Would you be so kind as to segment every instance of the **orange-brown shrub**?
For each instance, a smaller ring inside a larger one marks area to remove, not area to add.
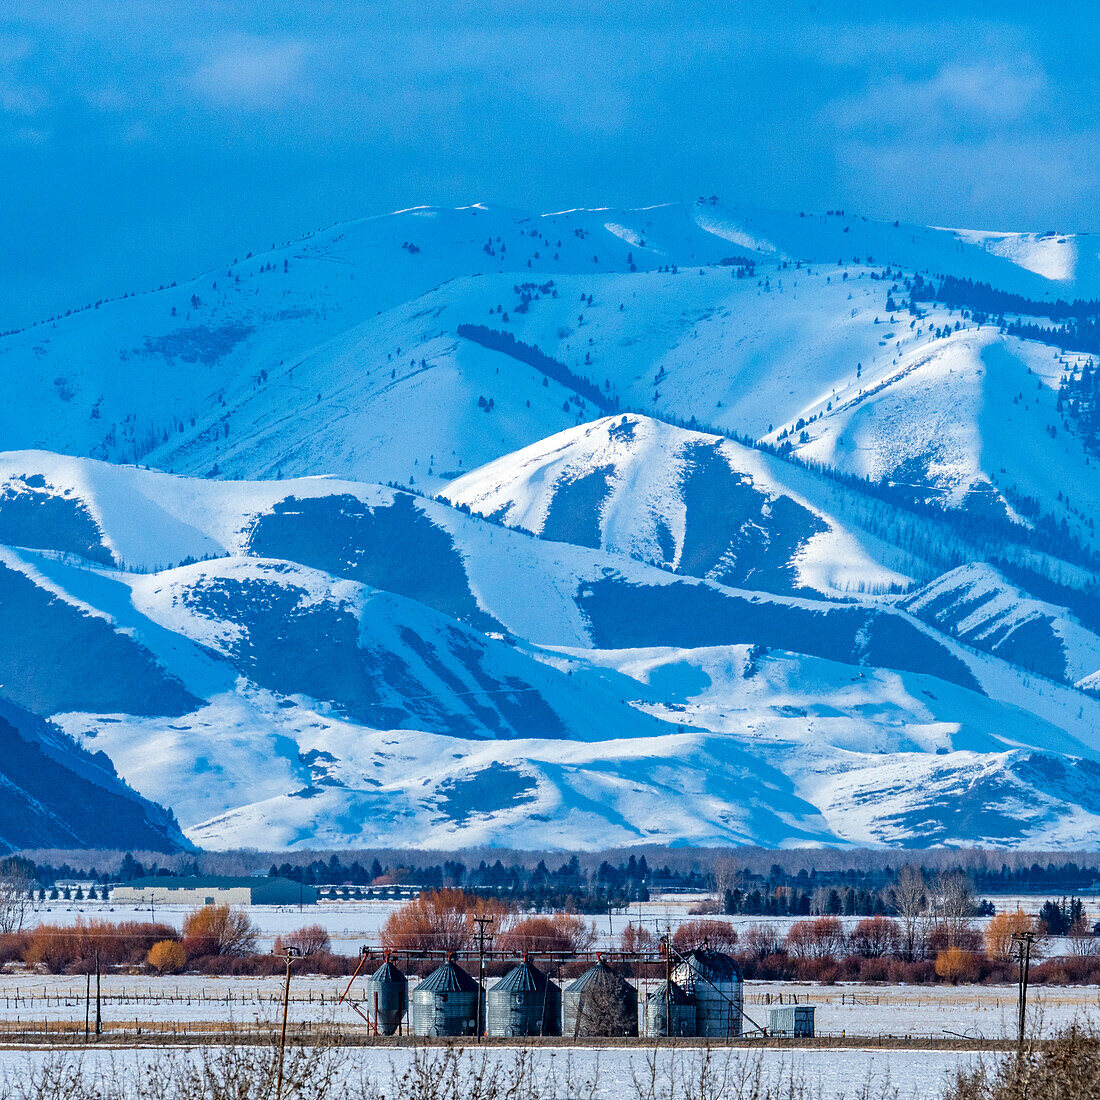
[[[383,925],[381,936],[383,947],[393,949],[448,951],[461,949],[471,944],[474,915],[494,916],[493,935],[498,937],[510,927],[514,915],[510,907],[497,899],[481,897],[459,889],[448,889],[426,891],[391,914]]]
[[[982,958],[974,952],[958,947],[948,947],[937,954],[934,965],[937,976],[954,984],[960,982],[972,982],[980,979]]]
[[[42,965],[51,973],[62,973],[77,959],[74,940],[59,926],[39,924],[30,934],[24,955],[24,961],[29,965]]]
[[[739,941],[742,953],[749,955],[758,959],[763,959],[780,953],[781,949],[779,933],[777,929],[773,924],[765,923],[756,923],[749,926],[741,936]]]
[[[625,952],[651,952],[658,950],[658,938],[653,931],[641,925],[637,925],[631,922],[623,930],[620,937],[620,949]]]
[[[927,938],[928,951],[934,957],[952,946],[968,952],[977,953],[983,951],[984,943],[982,932],[968,925],[956,926],[941,922],[932,929]]]
[[[595,926],[575,914],[558,912],[551,915],[534,916],[520,919],[498,937],[495,944],[497,949],[518,954],[548,952],[579,952],[587,950],[596,942]]]
[[[794,958],[794,963],[797,980],[818,982],[824,984],[834,984],[840,976],[840,968],[836,959],[829,956]]]
[[[71,925],[39,925],[30,934],[22,957],[29,965],[42,965],[51,972],[58,973],[68,970],[87,972],[94,968],[97,956],[101,967],[125,964],[137,965],[144,961],[151,946],[161,940],[176,940],[180,935],[170,926],[145,922],[123,922],[116,924],[100,920],[85,921],[80,917]]]
[[[186,967],[187,957],[182,945],[178,940],[162,940],[154,944],[150,949],[147,956],[147,961],[150,966],[161,974],[178,974]]]
[[[1071,956],[1055,960],[1048,960],[1032,966],[1030,974],[1031,980],[1036,983],[1056,985],[1073,983],[1100,984],[1100,958],[1087,956]]]
[[[785,941],[786,950],[795,958],[822,959],[836,960],[843,955],[845,948],[845,937],[842,924],[837,917],[820,917],[815,919],[795,922],[788,931]]]
[[[183,924],[184,946],[189,959],[205,955],[221,955],[240,956],[252,954],[256,951],[257,932],[246,912],[228,905],[208,905],[194,910],[185,917]]]
[[[730,953],[734,950],[738,941],[738,935],[731,923],[722,920],[705,918],[683,922],[672,935],[672,945],[676,951],[685,952],[697,947],[706,946],[713,950]]]
[[[858,960],[860,964],[857,971],[853,976],[853,980],[864,982],[880,982],[884,983],[889,980],[890,968],[890,959],[883,957],[868,958],[863,957]]]
[[[301,954],[307,956],[328,952],[331,945],[330,935],[324,927],[318,924],[312,924],[291,932],[284,936],[280,935],[274,940],[273,951],[277,954],[284,954],[289,947],[293,947]]]
[[[0,935],[0,965],[10,962],[22,961],[26,953],[30,940],[30,932],[13,932]]]
[[[902,939],[899,924],[895,921],[882,915],[858,921],[849,938],[849,947],[853,953],[867,959],[880,959],[900,953]]]
[[[984,944],[986,952],[991,959],[1002,961],[1010,960],[1015,953],[1015,944],[1012,938],[1014,934],[1035,930],[1035,921],[1028,915],[1019,909],[1013,913],[1005,912],[996,914],[987,924],[984,931]]]

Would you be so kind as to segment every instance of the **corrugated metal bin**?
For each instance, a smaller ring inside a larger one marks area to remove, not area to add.
[[[408,1006],[408,978],[387,957],[386,961],[365,983],[367,995],[365,1013],[372,1024],[376,1024],[379,1034],[392,1035],[398,1031]]]
[[[682,956],[671,977],[693,998],[696,1008],[696,1036],[726,1038],[740,1035],[742,1030],[743,980],[739,966],[730,956],[701,946]]]
[[[522,963],[516,966],[486,993],[486,1034],[493,1037],[513,1037],[560,1034],[561,988],[526,958]]]
[[[663,984],[650,992],[645,1001],[642,1023],[642,1034],[649,1038],[674,1037],[690,1037],[695,1035],[696,1023],[696,1007],[692,998],[676,983]]]
[[[417,1036],[430,1037],[475,1035],[478,1031],[479,983],[452,959],[434,971],[414,988],[409,997],[409,1013],[412,1033]]]
[[[562,994],[562,1034],[567,1037],[633,1036],[638,1035],[638,997],[635,988],[600,959],[597,963],[568,986]]]

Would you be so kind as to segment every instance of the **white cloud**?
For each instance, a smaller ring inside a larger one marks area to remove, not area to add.
[[[304,43],[298,40],[277,40],[252,36],[235,36],[208,47],[205,58],[190,76],[189,83],[193,90],[215,105],[252,109],[261,109],[280,106],[287,100],[300,81],[308,52]]]
[[[1081,227],[1061,220],[1058,212],[1086,206],[1100,185],[1100,172],[1093,152],[1100,147],[1100,131],[1093,129],[1066,135],[1037,136],[1011,133],[965,142],[927,137],[882,144],[857,138],[837,146],[837,162],[844,189],[850,195],[875,193],[884,209],[892,209],[902,216],[918,221],[926,210],[939,210],[950,219],[983,228],[1002,224],[1040,230],[1052,227],[1065,231]]]
[[[884,129],[929,130],[945,128],[994,128],[1023,119],[1041,100],[1046,84],[1045,74],[1029,58],[1023,57],[1013,66],[1004,62],[945,65],[928,78],[918,80],[896,77],[869,86],[863,94],[835,101],[824,108],[822,118],[833,123],[843,131],[870,129],[881,133]]]

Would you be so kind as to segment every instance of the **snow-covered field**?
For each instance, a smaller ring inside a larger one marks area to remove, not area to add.
[[[931,1100],[942,1095],[944,1081],[957,1066],[971,1064],[975,1055],[951,1051],[901,1050],[797,1050],[764,1049],[750,1052],[717,1053],[716,1064],[723,1070],[728,1057],[731,1079],[742,1080],[761,1069],[761,1080],[775,1085],[782,1081],[800,1081],[808,1091],[794,1093],[812,1100],[851,1100],[858,1095],[870,1100],[896,1096],[898,1100]],[[553,1072],[560,1082],[568,1075],[584,1089],[583,1094],[593,1100],[627,1100],[638,1095],[633,1076],[645,1074],[649,1052],[643,1049],[594,1049],[580,1047],[570,1051],[533,1050],[533,1072],[545,1079]],[[385,1085],[407,1068],[413,1055],[406,1049],[356,1048],[341,1056],[343,1079],[354,1083],[366,1077]],[[115,1080],[147,1077],[145,1068],[169,1057],[188,1056],[144,1049],[129,1051],[90,1050],[79,1057],[89,1073],[110,1074]],[[0,1082],[6,1073],[26,1078],[34,1068],[57,1056],[47,1052],[0,1050]],[[678,1071],[698,1064],[699,1053],[659,1051],[654,1054],[659,1076],[667,1073],[674,1061]],[[458,1080],[481,1064],[482,1054],[468,1051],[455,1065]],[[496,1047],[484,1052],[490,1066],[496,1062],[515,1063],[516,1050]]]
[[[823,985],[783,982],[747,982],[744,1008],[749,1017],[766,1027],[769,1007],[792,999],[817,1005],[816,1027],[819,1035],[898,1036],[932,1039],[959,1037],[986,1039],[1012,1037],[1015,1033],[1016,986],[902,986],[850,983]],[[283,992],[280,978],[235,978],[188,975],[168,977],[110,974],[103,979],[105,1019],[123,1023],[134,1021],[222,1021],[246,1024],[272,1019]],[[260,949],[269,949],[275,937],[314,922],[328,929],[336,953],[355,955],[363,944],[378,948],[381,927],[397,902],[324,902],[306,907],[251,906],[248,913],[259,930]],[[0,1021],[84,1021],[85,982],[81,976],[18,973],[0,974]],[[1045,1035],[1079,1019],[1100,1022],[1100,987],[1033,987],[1029,999],[1029,1026]],[[358,1020],[348,1008],[336,1006],[347,979],[300,975],[292,980],[293,1019],[355,1025]],[[687,918],[689,907],[700,899],[673,898],[637,905],[629,912],[591,918],[598,935],[597,947],[616,947],[627,923],[674,929]],[[150,909],[85,902],[42,909],[37,919],[65,924],[79,915],[117,920],[149,920]],[[792,920],[720,916],[739,929],[764,921],[784,932]],[[182,907],[156,906],[156,920],[179,927],[187,910]],[[1040,902],[1036,897],[995,898],[999,911],[1020,906],[1033,912]],[[1042,949],[1047,956],[1062,953],[1061,942],[1053,939]],[[860,918],[842,918],[850,928]]]

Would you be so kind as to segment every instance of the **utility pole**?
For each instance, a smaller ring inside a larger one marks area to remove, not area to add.
[[[1012,938],[1017,943],[1019,955],[1018,1029],[1018,1055],[1022,1056],[1025,1037],[1026,1003],[1031,950],[1036,938],[1035,933],[1030,931],[1014,933]]]
[[[485,967],[484,963],[485,949],[486,925],[494,924],[494,917],[482,915],[478,915],[473,918],[478,927],[479,975],[477,1006],[476,1035],[480,1044],[482,1036],[482,1003],[485,975]]]
[[[294,959],[300,955],[299,949],[293,946],[288,946],[285,954],[278,956],[284,960],[286,967],[282,1021],[280,1039],[276,1089],[276,1100],[281,1100],[288,1012],[291,972],[291,965]]]
[[[89,1042],[90,1030],[90,1001],[91,979],[91,971],[86,971],[86,1003],[85,1026],[84,1035],[85,1043]]]
[[[666,1039],[671,1036],[672,995],[670,937],[666,933],[661,942],[662,949],[665,956],[666,982]]]
[[[100,1036],[102,1032],[101,1007],[101,979],[100,956],[98,947],[95,951],[96,985],[96,999],[95,1032],[96,1036]]]

